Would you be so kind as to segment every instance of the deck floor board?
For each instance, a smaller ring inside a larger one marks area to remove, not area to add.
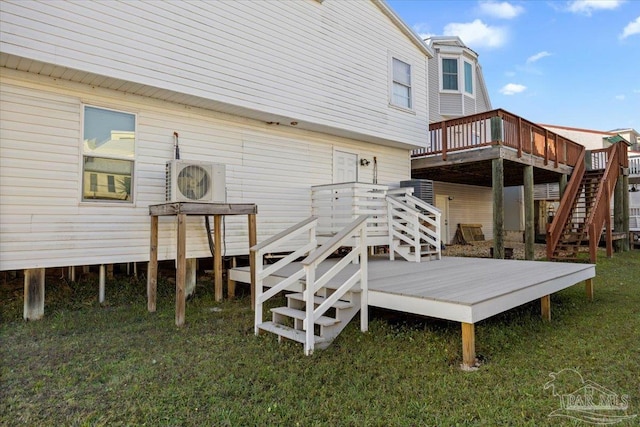
[[[440,260],[425,261],[417,263],[400,260],[390,261],[385,257],[369,257],[368,268],[369,305],[469,323],[475,322],[576,284],[584,280],[595,277],[595,266],[591,264],[489,259],[485,258],[444,257]],[[350,276],[359,266],[350,265],[331,281],[335,283]],[[277,276],[285,277],[301,268],[300,264],[293,263],[278,272]],[[320,265],[315,277],[319,277],[339,260],[330,259]]]

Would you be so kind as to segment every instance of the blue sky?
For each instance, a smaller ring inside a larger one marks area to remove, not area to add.
[[[421,36],[440,35],[457,35],[471,48],[478,53],[493,108],[502,108],[534,122],[597,130],[633,127],[640,132],[640,0],[525,1],[417,0],[386,0],[390,7]]]

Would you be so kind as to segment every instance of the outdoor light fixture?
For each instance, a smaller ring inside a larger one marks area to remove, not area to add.
[[[360,165],[363,166],[367,166],[371,163],[370,162],[368,159],[362,158],[364,159],[360,159]]]

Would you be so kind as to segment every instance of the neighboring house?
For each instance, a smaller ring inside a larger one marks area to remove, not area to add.
[[[491,104],[477,53],[467,47],[459,37],[451,36],[436,36],[426,40],[434,53],[434,57],[429,60],[429,97],[430,123],[466,116],[491,110]],[[458,223],[481,223],[487,240],[493,237],[492,207],[492,190],[486,187],[443,182],[434,179],[433,191],[435,205],[443,212],[441,233],[442,242],[451,243]]]
[[[227,202],[254,203],[258,206],[258,240],[264,239],[311,215],[311,186],[347,181],[394,184],[410,178],[410,150],[426,145],[429,119],[427,63],[433,52],[383,1],[300,0],[295,2],[59,2],[19,0],[0,3],[0,222],[0,270],[138,262],[149,261],[149,205],[165,202],[165,164],[175,157],[174,132],[179,136],[180,159],[225,164]],[[245,218],[228,218],[225,222],[225,255],[248,254]],[[210,257],[202,217],[189,218],[187,258]],[[159,259],[175,259],[175,227],[173,218],[160,218]]]

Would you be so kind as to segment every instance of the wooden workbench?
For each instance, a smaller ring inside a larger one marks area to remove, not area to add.
[[[220,301],[223,297],[222,266],[222,232],[222,217],[229,215],[248,215],[248,228],[249,248],[257,244],[256,223],[257,206],[253,204],[181,202],[149,205],[149,212],[151,220],[150,235],[150,255],[147,286],[148,306],[148,312],[156,312],[158,257],[158,216],[176,216],[177,230],[177,250],[176,255],[177,261],[176,284],[176,316],[175,321],[177,326],[183,326],[185,321],[185,304],[186,296],[185,292],[186,270],[186,216],[214,216],[214,270],[215,300]],[[253,300],[254,291],[252,283],[251,295]]]

